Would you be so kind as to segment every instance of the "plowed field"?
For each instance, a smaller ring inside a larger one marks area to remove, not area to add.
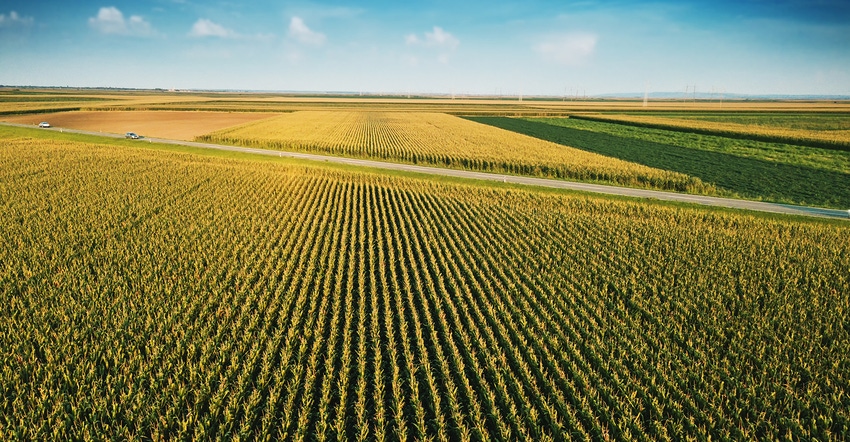
[[[191,140],[198,136],[226,128],[275,116],[279,114],[243,112],[208,112],[186,111],[76,111],[44,114],[7,116],[2,118],[2,121],[35,125],[44,120],[56,127],[116,133],[134,132],[144,136],[184,140]]]

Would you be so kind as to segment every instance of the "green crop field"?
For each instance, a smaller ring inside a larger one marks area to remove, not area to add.
[[[718,114],[711,112],[697,112],[667,115],[637,113],[625,114],[583,114],[573,116],[576,118],[650,128],[670,130],[740,139],[850,151],[850,130],[848,130],[847,111],[824,114],[820,113],[773,113],[769,114],[735,113]]]
[[[645,112],[640,115],[656,116],[686,120],[705,121],[753,126],[757,129],[768,128],[791,130],[803,130],[835,132],[840,133],[850,131],[850,119],[846,112],[821,112],[795,113],[773,112],[768,113],[748,112],[735,112],[731,113],[715,112],[695,112],[685,113],[671,112],[654,114],[650,112]]]
[[[738,157],[749,158],[788,165],[797,165],[815,169],[838,172],[850,172],[850,151],[827,149],[726,137],[697,134],[681,130],[670,130],[646,128],[573,118],[534,118],[528,120],[562,127],[578,129],[621,137],[675,146],[733,155]]]
[[[716,186],[720,193],[730,193],[742,197],[787,203],[842,208],[850,207],[850,151],[801,146],[693,133],[685,131],[631,126],[609,122],[570,118],[521,119],[497,117],[469,117],[472,120],[521,133],[575,148],[664,170],[679,172],[697,178],[707,185]]]
[[[850,431],[850,228],[845,221],[806,220],[573,194],[460,183],[242,156],[175,152],[166,147],[0,128],[0,356],[0,440],[167,439],[356,440],[848,439]]]

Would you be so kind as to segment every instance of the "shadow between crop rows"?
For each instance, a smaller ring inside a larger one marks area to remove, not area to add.
[[[567,146],[656,168],[674,171],[697,177],[706,182],[747,197],[789,203],[841,208],[850,207],[850,174],[846,174],[743,157],[727,154],[641,140],[505,117],[466,117],[470,120]]]

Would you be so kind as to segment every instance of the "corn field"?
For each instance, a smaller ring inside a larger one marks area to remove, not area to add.
[[[649,167],[557,144],[441,113],[356,111],[301,111],[238,126],[198,137],[198,141],[285,150],[291,150],[467,169],[610,183],[640,187],[702,193],[715,193],[714,187],[688,175]]]
[[[0,141],[0,301],[4,306],[0,315],[0,439],[456,440],[743,439],[842,439],[850,436],[850,228],[840,223],[794,221],[589,197],[437,182],[267,161],[237,160],[88,143],[7,137]]]

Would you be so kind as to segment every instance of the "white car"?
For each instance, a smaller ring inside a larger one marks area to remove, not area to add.
[[[47,122],[43,122],[39,123],[38,127],[43,128],[47,128],[51,127],[49,123]]]

